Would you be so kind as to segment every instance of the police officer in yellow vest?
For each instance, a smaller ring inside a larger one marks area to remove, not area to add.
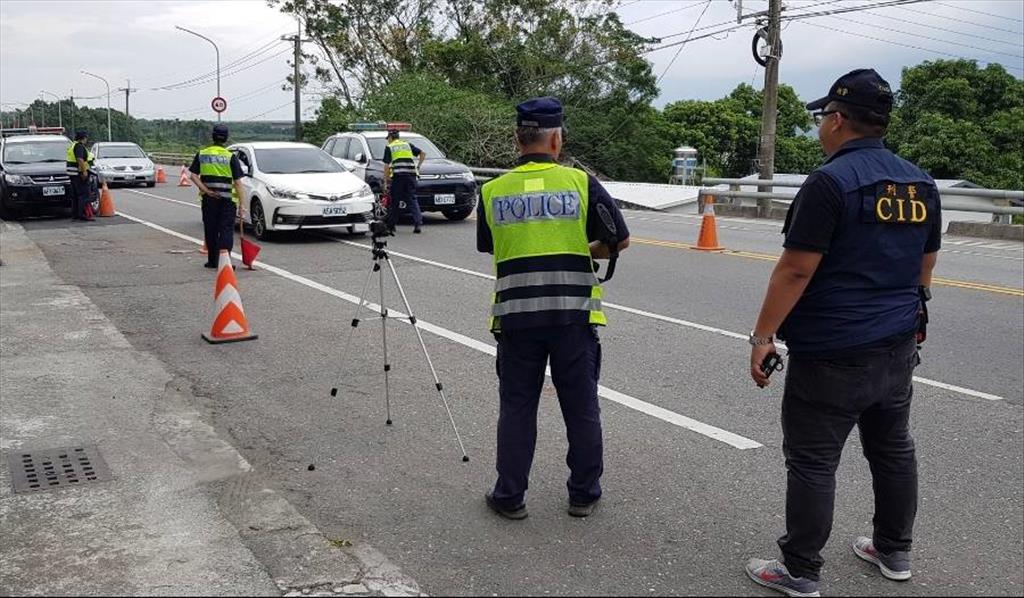
[[[89,221],[93,220],[90,207],[91,203],[88,180],[89,171],[94,161],[94,155],[86,146],[88,139],[87,131],[80,130],[75,133],[75,142],[68,148],[66,158],[66,172],[69,176],[72,189],[72,219]]]
[[[233,234],[236,218],[240,213],[239,202],[242,192],[240,181],[244,173],[238,158],[224,147],[228,138],[228,128],[224,125],[218,124],[213,127],[212,136],[213,144],[200,150],[195,156],[190,167],[191,179],[200,192],[204,229],[205,243],[208,250],[208,259],[205,266],[209,268],[217,268],[220,250],[231,251],[233,246]]]
[[[521,156],[515,169],[483,185],[478,210],[477,250],[493,254],[497,278],[491,313],[491,329],[498,341],[497,370],[499,379],[500,411],[497,429],[497,483],[485,496],[488,507],[503,517],[519,520],[527,516],[525,496],[535,448],[537,410],[548,361],[567,430],[569,476],[569,514],[578,518],[590,515],[601,495],[600,478],[603,472],[602,437],[597,389],[602,354],[596,327],[606,324],[601,302],[602,293],[591,258],[608,258],[612,249],[626,249],[629,233],[615,202],[595,178],[580,170],[560,166],[556,161],[562,149],[562,106],[556,98],[541,96],[518,105],[516,139]],[[615,232],[611,237],[598,214],[598,207],[614,220]]]
[[[387,217],[387,223],[390,229],[394,231],[403,204],[409,208],[414,222],[414,233],[421,233],[422,215],[415,193],[419,169],[427,155],[416,146],[400,139],[399,130],[390,130],[387,137],[388,143],[383,156],[385,190],[390,192],[390,205]],[[418,165],[413,162],[418,156]]]

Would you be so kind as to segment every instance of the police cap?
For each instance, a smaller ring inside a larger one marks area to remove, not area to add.
[[[212,137],[215,139],[221,139],[226,140],[229,135],[229,131],[227,126],[223,124],[214,125],[212,132]]]
[[[523,127],[558,128],[562,126],[563,118],[563,111],[561,103],[557,98],[546,96],[527,100],[517,106],[517,125]]]
[[[78,141],[79,140],[85,139],[88,137],[88,133],[85,129],[76,130],[74,137],[74,140]]]
[[[807,110],[818,110],[824,108],[831,100],[864,107],[880,114],[887,115],[891,112],[893,104],[893,94],[888,83],[874,69],[857,69],[842,76],[831,87],[828,95],[806,105]]]

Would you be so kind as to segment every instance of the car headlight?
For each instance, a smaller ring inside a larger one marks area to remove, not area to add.
[[[267,186],[267,190],[276,198],[287,200],[300,200],[309,199],[309,195],[304,193],[278,187]]]
[[[475,181],[475,174],[470,171],[466,171],[462,173],[462,178],[468,181]]]
[[[95,165],[94,168],[97,172],[112,172],[113,170],[114,169],[110,166],[104,165]]]
[[[32,179],[28,176],[24,175],[10,174],[5,174],[4,177],[7,183],[15,185],[29,185],[33,184]]]
[[[355,197],[365,199],[374,197],[374,194],[371,188],[368,184],[364,184],[362,188],[355,194]]]

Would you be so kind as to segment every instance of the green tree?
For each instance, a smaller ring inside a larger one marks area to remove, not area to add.
[[[732,177],[745,176],[755,171],[755,163],[759,145],[763,94],[748,84],[740,84],[727,96],[715,101],[686,100],[666,105],[664,112],[666,119],[675,125],[676,142],[697,148],[700,158],[706,161],[709,175]],[[805,136],[811,127],[810,117],[793,88],[787,85],[780,85],[779,92],[775,168],[777,172],[808,173],[821,163],[823,156],[817,140]]]
[[[901,156],[918,164],[936,178],[966,179],[988,187],[1024,189],[1024,82],[1012,76],[1000,65],[994,63],[980,69],[974,60],[937,60],[923,63],[903,70],[888,142]]]

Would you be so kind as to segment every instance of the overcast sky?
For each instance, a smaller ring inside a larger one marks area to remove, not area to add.
[[[225,120],[260,119],[288,120],[293,117],[292,92],[279,89],[289,70],[290,44],[274,40],[297,29],[295,20],[259,0],[188,1],[66,1],[0,0],[0,102],[31,102],[44,90],[66,97],[73,88],[76,97],[103,95],[100,99],[82,100],[88,106],[105,106],[105,89],[103,82],[79,73],[85,69],[107,78],[112,88],[112,105],[123,110],[126,80],[141,91],[131,96],[131,114],[138,117],[214,118],[208,104],[215,93],[214,81],[174,90],[155,90],[214,70],[214,49],[206,42],[174,28],[178,24],[213,38],[221,46],[222,94],[230,103]],[[874,67],[896,88],[902,68],[929,59],[964,57],[1003,64],[1017,78],[1024,75],[1024,0],[938,0],[902,7],[877,8],[870,11],[793,21],[785,25],[780,81],[794,86],[803,99],[822,96],[836,76],[858,67]],[[678,46],[648,54],[657,76],[664,74],[658,105],[686,98],[711,99],[722,97],[742,81],[761,88],[764,74],[751,57],[752,26],[739,30],[689,43],[677,55]],[[643,36],[669,36],[664,43],[680,41],[696,26],[695,37],[736,23],[735,1],[715,0],[707,6],[700,0],[623,0],[618,11],[625,23]],[[885,0],[787,0],[788,14],[876,4]],[[248,63],[264,61],[233,74],[230,62],[255,50],[262,52]],[[767,0],[742,0],[744,14],[767,9]],[[317,98],[305,97],[303,113],[312,118]]]

